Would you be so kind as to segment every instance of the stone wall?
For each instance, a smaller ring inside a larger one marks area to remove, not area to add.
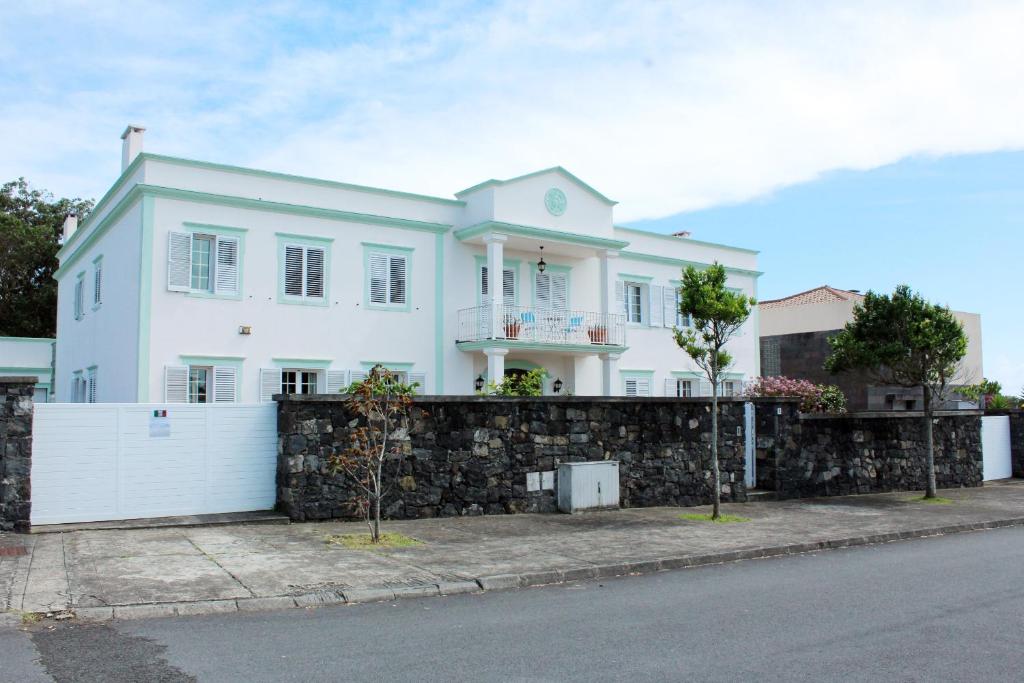
[[[756,464],[755,469],[756,489],[767,491],[775,491],[778,465],[798,457],[800,453],[800,446],[798,442],[799,430],[794,428],[799,424],[799,399],[754,399],[755,413]]]
[[[36,377],[0,377],[0,530],[28,531],[30,524],[30,481],[32,436],[33,394]]]
[[[774,473],[774,489],[781,498],[809,497],[924,489],[926,484],[924,427],[921,413],[857,413],[844,416],[801,415],[788,437],[800,447],[780,449]],[[934,426],[936,476],[938,488],[982,486],[981,419],[978,411],[937,412],[939,418]]]
[[[515,398],[474,397],[423,397],[416,400],[400,469],[392,474],[401,484],[385,503],[386,517],[401,518],[555,511],[556,498],[554,490],[528,490],[528,475],[554,471],[559,463],[613,459],[620,462],[620,499],[623,507],[706,504],[711,500],[708,447],[711,427],[710,401],[703,399],[643,399],[571,397]],[[329,471],[329,457],[348,446],[352,418],[341,396],[279,396],[278,506],[295,521],[354,516],[352,482]],[[726,398],[721,403],[720,448],[723,500],[745,501],[744,472],[743,401]]]

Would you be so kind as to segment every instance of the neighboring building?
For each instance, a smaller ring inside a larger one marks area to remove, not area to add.
[[[784,376],[809,380],[816,383],[837,385],[844,391],[850,410],[908,410],[922,407],[920,390],[897,387],[874,386],[864,374],[851,372],[832,375],[822,368],[830,352],[828,340],[852,320],[854,307],[865,297],[857,291],[823,286],[784,298],[759,302],[759,322],[762,375],[767,376]],[[983,377],[980,315],[954,311],[953,313],[963,325],[968,338],[968,350],[956,386],[979,382]],[[945,405],[950,408],[968,406],[954,398]]]
[[[676,317],[675,286],[683,266],[720,262],[727,267],[729,286],[756,296],[758,274],[756,251],[614,226],[612,201],[559,166],[509,180],[489,180],[446,199],[141,153],[143,129],[129,126],[123,137],[122,175],[81,226],[70,217],[60,253],[57,370],[59,400],[73,400],[81,377],[97,402],[261,401],[277,393],[334,392],[378,363],[399,372],[431,394],[473,394],[477,382],[541,366],[549,371],[548,394],[559,379],[562,392],[580,395],[699,395],[711,389],[672,338]],[[730,347],[738,361],[723,390],[738,391],[742,381],[758,374],[756,322],[752,320]],[[501,273],[501,296],[490,297],[491,273]]]
[[[54,339],[45,338],[11,337],[0,337],[0,376],[33,376],[37,378],[35,390],[35,400],[42,403],[52,399],[53,385]]]

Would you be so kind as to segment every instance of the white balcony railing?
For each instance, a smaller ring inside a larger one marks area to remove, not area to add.
[[[495,339],[536,343],[574,345],[625,346],[625,315],[607,314],[587,311],[537,308],[503,305],[498,307],[497,318],[498,324],[492,328],[492,309],[490,304],[464,309],[458,312],[458,342],[480,341]]]

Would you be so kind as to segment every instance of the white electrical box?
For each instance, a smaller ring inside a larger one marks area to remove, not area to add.
[[[619,508],[619,461],[597,461],[593,462],[563,463],[558,466],[558,507],[560,511],[570,513],[589,510],[614,509]]]

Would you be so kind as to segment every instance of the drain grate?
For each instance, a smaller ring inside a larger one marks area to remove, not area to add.
[[[22,546],[10,546],[6,547],[0,546],[0,556],[24,556],[28,554],[28,552],[26,548]]]

